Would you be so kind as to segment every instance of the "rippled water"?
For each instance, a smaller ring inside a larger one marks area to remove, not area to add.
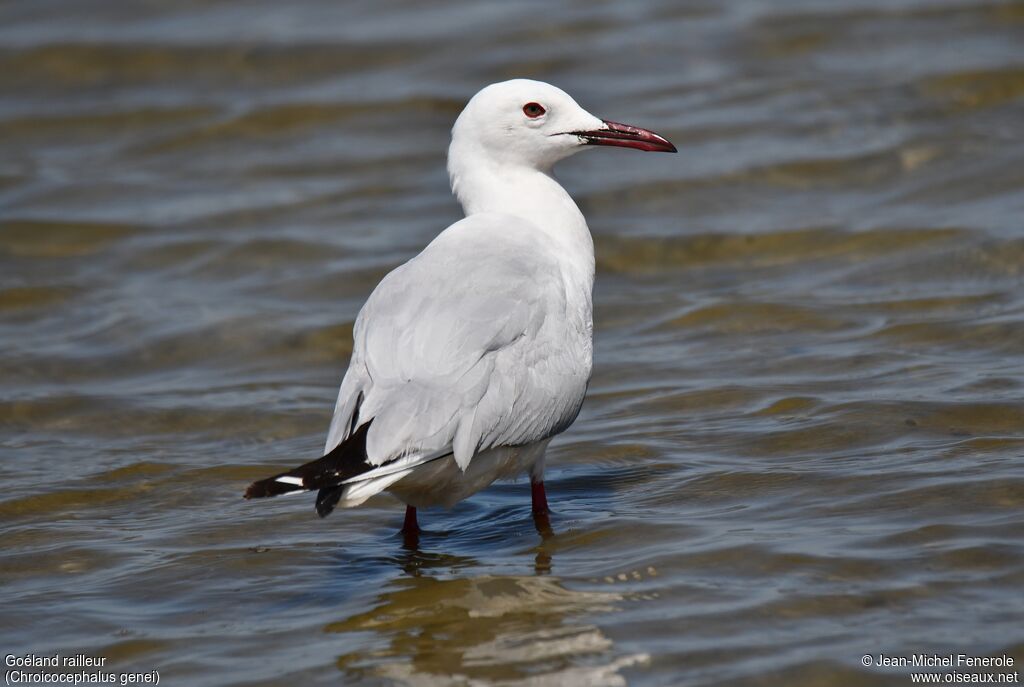
[[[124,670],[160,670],[163,684],[652,685],[904,685],[905,671],[859,666],[863,653],[964,652],[1024,656],[1024,6],[1018,2],[869,0],[600,3],[399,3],[17,0],[0,5],[0,446],[4,653],[91,653]],[[542,540],[530,520],[527,483],[498,484],[449,512],[426,511],[420,550],[403,549],[400,505],[385,495],[320,522],[308,497],[245,503],[240,494],[250,480],[318,454],[348,353],[353,316],[378,279],[459,216],[443,171],[448,129],[465,99],[485,83],[515,75],[561,84],[593,113],[658,129],[681,147],[677,157],[594,150],[564,165],[560,174],[588,217],[598,246],[595,375],[581,417],[550,449],[548,482],[555,536]]]

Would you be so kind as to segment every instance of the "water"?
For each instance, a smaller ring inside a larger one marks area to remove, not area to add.
[[[959,652],[1024,657],[1024,151],[1024,5],[1009,2],[873,0],[757,2],[538,3],[132,2],[25,0],[0,5],[0,518],[4,653],[104,655],[117,670],[158,670],[167,685],[392,684],[417,685],[906,685],[906,671],[859,666],[863,653]],[[588,216],[597,247],[595,376],[582,415],[550,449],[548,485],[555,536],[543,540],[533,528],[526,482],[498,484],[449,512],[426,511],[420,550],[403,549],[400,505],[386,496],[320,521],[307,497],[248,503],[240,498],[248,481],[318,455],[348,353],[353,317],[376,281],[459,216],[443,172],[448,130],[465,99],[484,83],[528,75],[561,84],[592,112],[663,132],[681,148],[677,156],[595,149],[561,166],[561,177]]]

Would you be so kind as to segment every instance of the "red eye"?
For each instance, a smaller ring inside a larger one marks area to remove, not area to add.
[[[532,118],[536,118],[544,115],[546,111],[545,108],[538,103],[534,102],[530,102],[523,106],[523,111],[526,116]]]

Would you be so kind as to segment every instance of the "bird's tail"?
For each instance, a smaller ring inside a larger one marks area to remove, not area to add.
[[[325,456],[289,471],[252,483],[245,492],[245,499],[268,497],[303,491],[318,490],[316,509],[321,518],[327,516],[339,503],[346,507],[356,506],[375,494],[387,488],[424,464],[452,456],[451,447],[425,452],[413,452],[377,465],[370,463],[367,457],[366,442],[371,420],[361,426]]]
[[[293,469],[250,484],[244,495],[246,499],[270,497],[293,492],[318,489],[317,512],[323,517],[332,511],[344,489],[344,482],[374,469],[373,465],[367,461],[366,446],[367,433],[371,423],[366,422],[331,451],[322,457]]]

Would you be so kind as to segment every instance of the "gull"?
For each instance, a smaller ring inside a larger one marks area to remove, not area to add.
[[[516,79],[486,86],[468,102],[454,124],[447,160],[451,187],[466,216],[443,231],[422,252],[384,276],[355,319],[353,352],[340,389],[322,458],[249,485],[246,499],[317,489],[316,512],[323,518],[337,506],[353,507],[385,489],[407,505],[403,533],[418,534],[417,508],[454,505],[498,480],[530,474],[533,514],[545,517],[549,510],[543,480],[546,449],[551,438],[570,427],[580,411],[592,371],[592,291],[595,272],[593,241],[582,212],[552,174],[554,164],[588,147],[610,146],[657,152],[677,152],[668,140],[648,130],[601,119],[587,112],[562,90],[541,81]]]

